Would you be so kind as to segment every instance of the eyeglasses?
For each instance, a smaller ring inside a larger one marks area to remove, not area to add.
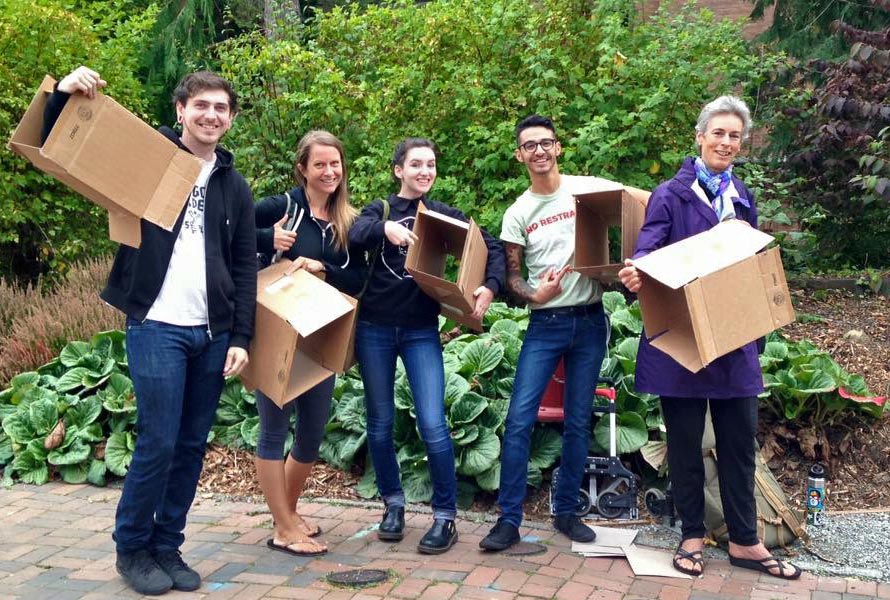
[[[532,153],[536,151],[539,146],[544,151],[549,151],[554,147],[556,140],[552,138],[547,138],[537,141],[528,141],[518,146],[527,153]]]

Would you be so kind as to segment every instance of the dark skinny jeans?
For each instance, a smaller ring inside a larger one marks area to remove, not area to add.
[[[335,379],[333,375],[280,408],[269,398],[258,389],[255,394],[260,423],[256,455],[260,458],[267,460],[282,460],[284,456],[284,449],[289,427],[291,414],[296,410],[296,423],[294,433],[294,443],[289,454],[298,462],[306,464],[315,462],[319,455],[319,450],[330,414],[331,402]]]

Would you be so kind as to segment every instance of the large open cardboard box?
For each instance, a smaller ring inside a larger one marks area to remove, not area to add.
[[[294,268],[292,261],[284,260],[258,272],[258,290],[255,332],[249,351],[250,361],[241,378],[248,390],[260,389],[280,407],[335,373],[343,372],[351,366],[352,354],[350,346],[355,322],[357,301],[304,270]]]
[[[138,248],[141,240],[141,217],[171,231],[192,189],[202,167],[198,158],[180,149],[161,134],[107,96],[100,93],[92,100],[80,93],[71,96],[45,143],[41,147],[40,138],[44,109],[56,81],[47,74],[8,144],[11,150],[23,156],[42,171],[49,174],[108,211],[110,239]]]
[[[484,283],[488,251],[480,229],[472,219],[468,223],[428,209],[420,202],[413,229],[418,238],[417,242],[409,247],[404,266],[424,292],[441,303],[441,314],[477,331],[482,331],[482,321],[471,316],[475,305],[474,291]],[[445,278],[446,262],[449,254],[459,261],[457,278],[453,282]]]
[[[577,186],[573,192],[576,206],[574,271],[595,279],[608,282],[618,281],[617,273],[623,266],[623,259],[632,256],[638,235],[644,221],[649,192],[597,177],[579,177]],[[610,257],[609,227],[620,227],[619,261],[614,263]]]
[[[793,321],[795,317],[778,247],[757,253],[774,239],[737,219],[724,222],[705,232],[660,249],[633,262],[642,275],[642,286],[638,294],[646,333],[652,345],[668,354],[693,373],[698,371],[716,359]]]

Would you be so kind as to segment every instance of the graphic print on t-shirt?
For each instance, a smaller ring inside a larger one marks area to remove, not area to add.
[[[188,200],[186,213],[183,222],[182,231],[186,234],[199,234],[203,236],[204,232],[204,213],[206,193],[206,181],[204,182],[198,182],[193,188]]]
[[[388,242],[387,238],[384,235],[383,246],[383,250],[381,253],[381,259],[382,263],[391,274],[399,280],[406,279],[413,279],[410,273],[403,267],[408,250],[408,246],[396,246]],[[412,231],[416,218],[415,216],[410,216],[394,222],[399,224]],[[387,254],[389,254],[389,261],[387,261]]]

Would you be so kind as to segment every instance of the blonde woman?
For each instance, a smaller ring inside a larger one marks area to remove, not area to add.
[[[326,282],[347,294],[355,295],[360,291],[367,271],[362,252],[350,252],[347,235],[357,213],[349,202],[344,148],[340,140],[326,131],[316,130],[306,134],[298,144],[294,171],[298,186],[281,195],[270,196],[259,201],[256,206],[257,248],[261,254],[284,256],[311,273],[324,273]],[[274,519],[274,534],[267,544],[270,548],[299,556],[312,556],[327,553],[326,546],[313,539],[321,533],[320,527],[301,517],[296,508],[307,479],[317,458],[330,408],[334,379],[334,375],[280,408],[259,390],[256,394],[260,423],[257,452],[255,461],[259,483]],[[294,409],[297,415],[293,446],[287,457],[283,458],[290,417]]]

